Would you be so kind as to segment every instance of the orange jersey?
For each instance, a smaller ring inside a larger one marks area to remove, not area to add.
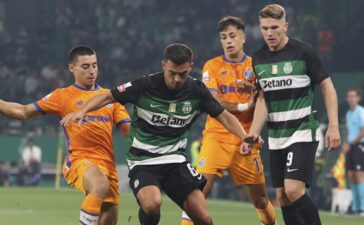
[[[232,103],[247,103],[251,95],[250,93],[239,90],[236,85],[236,80],[242,80],[255,83],[256,77],[253,71],[252,58],[244,55],[242,62],[238,63],[230,62],[223,56],[216,57],[206,62],[203,69],[203,75],[202,79],[204,83],[209,89],[212,92],[217,93],[220,100]],[[225,143],[238,145],[241,144],[241,140],[236,136],[225,129],[223,125],[213,118],[208,115],[203,134],[206,135],[211,135],[218,140]],[[249,111],[233,113],[247,132],[249,131],[253,117],[254,109],[250,109]]]
[[[66,159],[66,164],[69,168],[73,161],[79,159],[87,159],[95,163],[100,163],[101,165],[114,167],[114,159],[112,139],[112,128],[113,124],[120,125],[126,122],[130,122],[129,116],[125,108],[118,103],[114,103],[92,112],[87,113],[83,120],[82,126],[79,128],[76,123],[71,126],[67,126],[64,130],[66,139],[66,145],[68,152]],[[68,87],[57,89],[42,99],[34,103],[37,109],[43,113],[49,113],[62,118],[69,113],[78,109],[94,96],[108,91],[108,89],[104,89],[97,86],[95,90],[86,90],[76,84],[74,84]]]

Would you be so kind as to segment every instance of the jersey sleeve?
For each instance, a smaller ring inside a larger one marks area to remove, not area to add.
[[[306,52],[306,57],[307,67],[308,77],[309,75],[311,79],[314,84],[319,84],[324,80],[329,77],[327,73],[324,70],[323,65],[317,54],[313,48],[313,47],[308,44],[307,43]]]
[[[34,104],[38,111],[39,111],[43,114],[52,114],[60,117],[61,115],[62,104],[63,100],[62,95],[62,89],[56,89],[56,90],[52,92],[38,101],[34,103]]]
[[[201,108],[202,112],[204,112],[215,118],[216,117],[220,115],[224,110],[224,109],[211,94],[208,88],[202,83],[200,83],[201,87],[200,89],[201,93]]]
[[[360,127],[363,128],[364,128],[364,108],[362,108],[359,113],[360,121]]]
[[[123,124],[132,122],[127,111],[125,107],[118,103],[114,103],[113,120],[117,127],[119,127]]]
[[[139,79],[125,83],[120,85],[116,88],[111,90],[111,92],[115,100],[124,105],[127,103],[130,103],[135,104],[138,100],[141,95],[144,88],[145,83],[143,82],[143,78],[139,78]]]
[[[206,62],[203,68],[202,82],[203,82],[210,91],[214,92],[218,92],[218,87],[216,79],[216,70],[214,65],[213,62],[209,61],[207,62]]]

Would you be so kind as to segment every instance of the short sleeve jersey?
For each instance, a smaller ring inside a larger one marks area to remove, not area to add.
[[[185,151],[187,146],[187,139],[189,135],[189,130],[192,124],[200,113],[206,112],[213,117],[220,115],[224,110],[216,100],[211,95],[209,91],[202,82],[188,77],[181,89],[176,91],[169,90],[166,85],[163,73],[152,74],[124,84],[123,84],[112,90],[113,97],[122,104],[131,103],[134,105],[132,118],[131,131],[129,137],[129,142],[131,146],[127,155],[128,165],[131,168],[137,165],[150,165],[182,162],[186,161]]]
[[[348,135],[347,140],[348,138],[348,143],[352,143],[354,140],[359,134],[364,127],[364,107],[358,105],[352,110],[347,111],[346,116],[346,126],[348,131]],[[364,144],[364,139],[363,137],[360,141],[360,143]]]
[[[110,104],[98,110],[86,114],[82,121],[82,125],[80,128],[75,124],[65,127],[64,129],[66,140],[66,147],[68,151],[66,159],[66,163],[71,164],[76,159],[88,159],[91,161],[107,166],[114,166],[114,158],[112,140],[112,127],[114,123],[118,126],[124,123],[131,121],[127,111],[124,107],[118,103]],[[75,84],[68,87],[56,89],[48,95],[34,104],[39,111],[45,114],[52,114],[62,118],[69,113],[75,111],[84,105],[89,100],[96,95],[109,91],[98,86],[96,86],[95,90],[87,90]]]
[[[237,80],[246,81],[251,83],[255,83],[256,79],[253,69],[252,60],[251,58],[245,54],[241,62],[235,63],[230,61],[223,56],[216,57],[206,62],[203,69],[203,75],[202,80],[209,90],[216,93],[220,100],[235,103],[248,103],[251,93],[238,88],[237,84]],[[210,116],[208,116],[205,124],[204,135],[209,135],[222,142],[237,145],[241,144],[241,139],[228,131],[223,125]],[[247,132],[249,131],[253,117],[254,112],[254,108],[244,112],[233,113]]]
[[[320,83],[328,77],[317,54],[310,45],[301,41],[290,38],[285,47],[279,51],[271,52],[267,45],[253,55],[253,60],[254,70],[261,90],[263,91],[268,111],[268,138],[269,148],[273,150],[286,148],[294,143],[301,142],[313,142],[318,141],[319,137],[318,123],[314,115],[314,110],[312,109],[314,89],[315,85]]]

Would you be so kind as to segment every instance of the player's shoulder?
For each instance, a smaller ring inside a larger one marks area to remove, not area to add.
[[[314,49],[312,45],[306,42],[299,39],[294,38],[290,38],[288,44],[294,48],[298,49],[299,50],[304,52],[305,53],[309,53],[314,51]]]
[[[208,60],[205,62],[205,66],[214,67],[218,67],[226,63],[224,60],[224,58],[221,54],[220,56],[217,56]]]

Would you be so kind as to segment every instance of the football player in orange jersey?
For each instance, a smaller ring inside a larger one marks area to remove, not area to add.
[[[236,136],[228,131],[217,121],[208,115],[203,133],[203,137],[201,146],[201,150],[198,158],[197,171],[203,174],[207,179],[207,183],[203,190],[205,196],[208,196],[217,177],[221,178],[227,169],[234,183],[237,187],[244,186],[252,203],[256,209],[259,219],[263,225],[271,225],[275,224],[275,212],[267,196],[265,182],[264,171],[260,155],[260,146],[255,146],[255,149],[249,154],[244,155],[240,153],[241,140]],[[219,21],[218,28],[220,41],[225,54],[216,57],[206,62],[204,66],[202,80],[209,89],[214,98],[227,110],[234,115],[235,115],[245,130],[249,130],[253,118],[255,94],[255,75],[253,71],[252,59],[244,53],[243,48],[245,41],[245,25],[241,18],[226,16]],[[186,213],[183,211],[181,225],[189,225],[193,224]]]
[[[113,152],[112,139],[112,130],[113,124],[117,125],[124,137],[128,136],[130,123],[131,121],[126,110],[122,105],[116,103],[110,104],[92,113],[88,113],[83,119],[84,126],[80,130],[77,126],[71,127],[64,127],[67,149],[67,153],[63,168],[64,177],[69,184],[86,195],[81,207],[80,216],[80,224],[85,225],[115,225],[117,221],[119,199],[118,186],[118,179]],[[75,78],[75,83],[65,88],[58,88],[41,100],[27,105],[23,105],[16,103],[0,100],[0,113],[5,116],[21,120],[25,120],[38,115],[49,113],[61,118],[69,113],[78,109],[91,98],[96,95],[108,91],[96,84],[98,73],[97,57],[93,49],[85,46],[77,46],[71,50],[69,57],[69,69],[73,74]]]

